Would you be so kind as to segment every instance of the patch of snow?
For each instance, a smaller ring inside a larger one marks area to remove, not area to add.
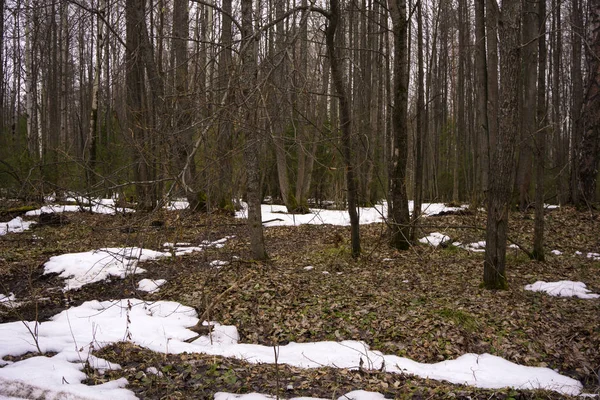
[[[277,398],[275,397],[258,393],[240,394],[235,394],[224,392],[217,392],[214,396],[214,400],[273,400]],[[357,390],[345,394],[339,397],[338,400],[381,400],[385,398],[381,393],[369,392],[361,390]],[[328,399],[309,397],[293,397],[288,400],[326,400]],[[293,386],[292,388],[288,390],[293,390]]]
[[[486,241],[480,241],[479,242],[469,243],[469,244],[458,246],[468,251],[473,252],[485,252]]]
[[[584,254],[580,251],[575,251],[574,255],[581,255]]]
[[[29,216],[38,216],[42,213],[53,213],[76,212],[85,211],[100,214],[114,214],[118,212],[127,213],[136,211],[132,209],[123,207],[117,207],[115,199],[92,199],[91,204],[87,198],[69,198],[66,200],[76,201],[84,206],[76,205],[60,205],[56,204],[43,206],[39,209],[29,211],[24,215]]]
[[[562,255],[562,252],[558,250],[553,250],[550,252],[554,255]]]
[[[595,261],[600,260],[600,254],[598,253],[592,252],[588,252],[586,256],[588,258],[590,258]]]
[[[330,273],[327,271],[322,271],[322,274],[327,275]]]
[[[61,312],[48,321],[37,324],[33,322],[16,322],[0,324],[0,364],[9,364],[1,357],[37,351],[33,339],[25,324],[29,324],[37,334],[37,341],[41,350],[58,352],[53,358],[39,357],[53,362],[53,366],[34,367],[40,376],[23,373],[26,369],[14,374],[7,373],[29,365],[24,360],[10,364],[10,369],[0,367],[0,377],[12,382],[19,379],[35,385],[45,381],[52,389],[62,384],[62,377],[67,376],[75,382],[79,379],[80,360],[90,360],[91,367],[106,366],[106,361],[90,356],[92,348],[97,349],[115,342],[126,340],[154,351],[176,354],[184,352],[234,357],[252,363],[275,363],[273,348],[269,346],[237,343],[239,339],[236,327],[215,325],[211,338],[204,336],[191,343],[184,342],[196,334],[187,328],[198,323],[195,310],[175,302],[162,301],[149,303],[136,299],[124,299],[115,301],[91,301]],[[543,388],[571,395],[580,394],[582,387],[581,383],[547,368],[522,366],[489,354],[466,354],[456,359],[432,364],[423,364],[405,358],[370,350],[367,344],[357,341],[292,343],[279,347],[278,362],[302,368],[317,368],[325,366],[356,369],[363,362],[365,368],[378,369],[385,365],[385,370],[390,373],[413,374],[421,377],[486,388],[513,387],[523,389]],[[118,381],[110,382],[115,394],[98,394],[103,398],[125,398],[122,392],[117,392]],[[76,385],[63,385],[60,390],[65,390],[65,386],[78,390]],[[95,385],[91,391],[101,390]],[[67,360],[63,363],[53,361]]]
[[[17,302],[14,293],[9,293],[9,295],[5,295],[0,293],[0,305],[1,307],[10,308],[17,308],[21,306],[21,302]]]
[[[60,277],[66,279],[64,291],[78,289],[87,284],[104,280],[112,276],[123,278],[129,275],[147,272],[138,266],[139,261],[146,261],[164,257],[171,257],[173,253],[177,256],[185,255],[194,251],[201,251],[209,247],[222,247],[226,241],[234,236],[229,236],[213,242],[208,242],[200,246],[183,246],[177,245],[164,252],[136,247],[120,248],[104,248],[86,252],[66,254],[52,257],[44,264],[44,274],[58,273]],[[166,248],[172,243],[165,243]]]
[[[8,222],[0,223],[0,236],[5,235],[8,233],[19,233],[30,229],[31,225],[36,223],[32,221],[25,221],[20,217],[16,217]]]
[[[208,264],[212,267],[216,267],[217,269],[223,267],[221,266],[226,266],[230,263],[228,261],[216,260],[212,261]]]
[[[450,237],[441,233],[437,232],[434,232],[429,235],[420,239],[419,240],[420,243],[428,244],[434,247],[437,247],[442,244],[449,241]]]
[[[200,252],[204,250],[208,245],[194,246],[189,243],[170,243],[168,242],[163,244],[163,247],[170,253],[176,256],[180,256],[192,253],[193,252]]]
[[[184,210],[188,208],[190,203],[186,200],[176,200],[174,201],[169,201],[165,207],[166,210],[171,211]]]
[[[311,266],[307,266],[303,268],[304,270],[309,271],[313,269],[315,267]]]
[[[0,368],[0,398],[39,399],[67,399],[90,400],[103,400],[109,398],[113,400],[125,400],[136,399],[134,393],[124,388],[128,382],[123,378],[92,386],[80,383],[88,377],[83,371],[84,362],[71,362],[58,356],[48,357],[41,356],[29,358],[7,366]]]
[[[128,248],[105,248],[88,252],[74,253],[51,257],[44,265],[44,274],[54,273],[58,273],[60,277],[66,279],[64,289],[66,291],[74,289],[78,289],[87,284],[104,280],[111,276],[115,276],[124,279],[127,275],[145,272],[145,270],[137,266],[139,261],[144,261],[167,256],[170,254],[136,247],[130,247]]]
[[[534,291],[542,291],[552,296],[569,297],[577,297],[583,299],[593,299],[600,298],[600,295],[592,293],[583,282],[566,281],[550,282],[538,281],[533,284],[527,285],[525,286],[525,290]]]
[[[144,279],[143,279],[138,282],[137,289],[143,291],[147,292],[151,294],[158,292],[160,289],[160,287],[166,283],[166,279],[160,279],[154,280],[146,278]]]
[[[160,377],[164,376],[162,375],[164,374],[155,367],[148,367],[145,372],[148,374],[156,375]]]
[[[282,205],[275,205],[263,204],[261,208],[263,224],[266,226],[295,226],[305,224],[321,225],[326,224],[346,226],[351,225],[347,210],[310,209],[310,213],[306,214],[289,214],[286,207]],[[360,224],[370,224],[384,221],[387,214],[388,203],[384,202],[373,207],[360,207],[358,211],[360,219]],[[448,207],[441,203],[424,203],[422,206],[422,214],[425,216],[436,214],[443,211],[454,211],[466,208],[466,205],[459,207]],[[236,212],[236,217],[241,218],[247,218],[247,204],[242,202],[242,209]],[[413,206],[413,201],[409,201],[409,213]]]
[[[0,303],[11,302],[15,301],[16,299],[15,295],[13,293],[9,293],[9,295],[5,295],[0,293]]]
[[[509,248],[514,249],[519,249],[519,248],[516,244],[512,244],[508,246]]]

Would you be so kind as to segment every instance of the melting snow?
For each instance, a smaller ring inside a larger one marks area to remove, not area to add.
[[[420,243],[428,244],[434,247],[438,247],[438,246],[447,242],[450,240],[450,237],[445,235],[438,232],[434,232],[429,235],[420,239],[419,240]]]
[[[166,283],[166,279],[160,279],[154,280],[146,278],[144,279],[143,279],[138,282],[137,289],[143,291],[147,292],[151,294],[158,292],[160,289],[160,287]]]
[[[30,229],[31,225],[36,223],[32,221],[24,221],[21,217],[17,217],[6,223],[0,223],[0,236],[5,235],[8,233],[19,233],[24,231]]]
[[[538,281],[533,284],[527,285],[525,286],[525,290],[534,291],[542,291],[552,296],[569,297],[577,297],[583,299],[591,299],[600,298],[600,295],[592,293],[583,282],[566,281],[550,282]]]
[[[6,355],[17,355],[37,351],[32,335],[23,322],[0,324],[0,365],[11,364],[0,369],[0,378],[9,383],[14,380],[31,385],[39,385],[55,391],[80,390],[86,396],[93,391],[100,397],[113,399],[132,398],[132,393],[121,389],[123,382],[115,381],[104,387],[108,392],[100,393],[101,388],[80,386],[76,383],[85,377],[81,374],[82,362],[87,359],[94,368],[111,368],[106,361],[90,355],[91,351],[118,341],[127,340],[154,351],[171,353],[194,352],[238,358],[251,363],[274,363],[273,347],[238,343],[239,338],[236,327],[215,324],[211,337],[203,336],[188,344],[185,340],[194,337],[195,333],[187,329],[198,322],[195,310],[175,302],[162,301],[147,303],[137,299],[125,299],[115,301],[91,301],[64,311],[36,327],[34,322],[27,323],[37,335],[37,341],[42,351],[53,351],[59,353],[53,357],[36,357],[13,363],[1,360]],[[302,368],[316,368],[324,366],[356,369],[363,361],[365,368],[378,369],[384,366],[387,372],[413,374],[421,377],[486,388],[511,387],[525,389],[543,388],[571,395],[579,394],[582,388],[581,383],[547,368],[521,366],[489,354],[466,354],[456,359],[432,364],[419,363],[406,358],[370,350],[368,345],[359,341],[292,343],[279,347],[278,362]],[[62,385],[62,377],[69,377],[71,385]],[[35,377],[30,371],[36,371]]]

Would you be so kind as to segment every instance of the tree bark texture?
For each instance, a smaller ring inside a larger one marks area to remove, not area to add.
[[[329,24],[326,31],[326,44],[330,63],[332,80],[334,88],[338,98],[340,126],[342,137],[342,155],[346,170],[346,183],[348,210],[351,224],[351,250],[353,258],[359,256],[361,251],[359,218],[357,207],[357,187],[352,158],[352,123],[350,111],[350,106],[346,91],[341,61],[337,54],[336,43],[335,39],[337,34],[340,17],[340,13],[338,0],[330,0],[330,13]]]
[[[596,200],[596,186],[600,161],[600,0],[590,0],[589,7],[590,11],[588,32],[591,32],[587,41],[589,45],[587,54],[588,66],[588,76],[585,95],[583,136],[581,142],[581,155],[579,161],[579,189],[582,200],[589,207],[593,205]]]
[[[518,110],[521,59],[520,48],[521,4],[520,0],[504,0],[498,24],[500,40],[500,61],[499,128],[490,170],[490,192],[488,196],[488,204],[486,234],[486,248],[484,264],[484,286],[489,289],[503,289],[507,287],[505,271],[505,263],[508,221],[508,213],[510,204],[514,164],[515,142],[518,136],[519,121]]]
[[[393,132],[392,163],[390,181],[391,203],[391,245],[399,250],[407,250],[410,245],[410,223],[408,205],[406,181],[406,170],[408,151],[407,111],[408,97],[408,52],[407,29],[408,29],[406,0],[389,0],[388,5],[391,15],[394,44],[394,56],[393,73],[394,77],[393,92],[392,128]]]
[[[546,62],[547,56],[546,39],[546,0],[542,0],[538,2],[538,16],[537,25],[539,29],[538,46],[538,56],[537,105],[537,130],[535,134],[535,158],[535,210],[534,233],[533,254],[535,259],[539,261],[544,261],[545,257],[544,252],[544,163],[546,144],[548,133],[546,98]]]
[[[260,134],[256,125],[257,115],[255,94],[257,77],[257,43],[253,35],[253,0],[241,0],[242,24],[242,77],[241,81],[242,89],[243,114],[244,118],[240,125],[242,134],[245,140],[245,149],[244,153],[246,170],[246,185],[248,204],[248,222],[250,233],[251,249],[254,259],[261,260],[268,258],[265,248],[262,221],[261,205],[260,172],[258,159],[261,146]]]

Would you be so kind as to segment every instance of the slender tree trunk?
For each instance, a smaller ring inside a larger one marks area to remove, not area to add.
[[[486,17],[487,55],[487,83],[488,101],[487,105],[488,117],[489,158],[491,164],[494,154],[498,134],[499,114],[498,104],[499,94],[498,57],[498,24],[499,12],[497,0],[486,0]]]
[[[253,5],[252,0],[241,0],[242,26],[242,47],[241,54],[243,75],[241,82],[244,119],[241,123],[241,131],[246,143],[244,154],[247,178],[246,178],[248,205],[248,221],[252,254],[255,259],[262,260],[268,258],[265,248],[262,222],[261,203],[260,173],[258,160],[260,149],[260,134],[257,129],[257,114],[255,96],[252,92],[255,88],[257,77],[257,43],[253,36]]]
[[[562,50],[562,42],[561,37],[562,33],[561,10],[561,3],[557,0],[552,0],[552,36],[553,41],[552,52],[552,126],[554,139],[555,157],[554,161],[559,170],[558,177],[558,200],[561,205],[567,203],[570,198],[568,168],[567,162],[569,151],[568,145],[566,146],[561,127],[562,123],[562,116],[560,108],[561,100],[561,90],[560,86]]]
[[[524,46],[522,50],[522,71],[523,83],[520,104],[521,108],[520,112],[521,120],[520,128],[519,157],[516,182],[519,195],[519,209],[524,212],[530,202],[529,194],[531,182],[533,153],[532,148],[536,127],[535,121],[536,117],[536,94],[537,64],[537,40],[535,40],[538,34],[536,27],[537,23],[536,2],[533,0],[522,0],[523,14],[522,42]]]
[[[393,93],[394,107],[392,112],[393,136],[392,169],[390,179],[391,198],[392,202],[391,245],[399,250],[405,250],[409,248],[410,243],[409,239],[410,227],[406,182],[406,172],[408,140],[407,123],[408,83],[408,49],[407,32],[408,28],[406,0],[389,0],[388,5],[391,14],[392,26],[392,31],[394,39],[394,57],[393,72],[394,78]]]
[[[326,31],[326,41],[331,70],[333,85],[337,94],[340,111],[340,127],[342,134],[342,156],[344,160],[346,171],[346,177],[348,210],[351,224],[351,238],[352,256],[355,257],[359,256],[361,251],[359,218],[357,208],[357,185],[352,160],[352,124],[350,108],[346,91],[341,62],[337,54],[335,36],[342,33],[337,31],[340,19],[340,13],[338,0],[330,0],[330,14],[329,25]]]
[[[577,206],[585,205],[585,200],[580,197],[581,192],[578,186],[580,181],[578,164],[583,150],[582,144],[583,130],[583,117],[582,113],[584,98],[582,68],[581,62],[582,54],[582,40],[584,33],[582,9],[581,0],[572,0],[571,21],[572,56],[573,62],[571,69],[572,97],[571,112],[572,129],[571,138],[572,145],[570,158],[571,180],[570,184],[571,188],[571,196],[573,203]]]
[[[520,48],[521,4],[520,0],[503,0],[499,26],[501,62],[501,77],[499,99],[500,108],[499,123],[499,133],[496,140],[496,146],[490,169],[490,191],[488,199],[488,207],[486,233],[486,250],[484,264],[484,286],[489,289],[502,289],[507,287],[505,271],[505,263],[508,222],[508,216],[514,168],[515,141],[517,137],[519,122],[518,110],[520,65],[521,65]]]
[[[536,151],[535,188],[535,214],[533,254],[535,259],[539,261],[544,261],[544,172],[545,144],[548,135],[546,97],[546,62],[547,56],[546,39],[546,0],[540,0],[538,3],[538,15],[537,26],[539,27],[538,48],[538,52],[539,62],[538,66],[537,97],[537,130],[535,136]]]
[[[423,5],[420,1],[417,7],[417,53],[418,62],[417,95],[416,136],[415,179],[415,188],[411,230],[411,240],[416,240],[417,223],[421,212],[422,199],[423,169],[423,148],[426,136],[425,122],[427,119],[425,104],[424,60],[423,37]]]
[[[94,185],[96,181],[96,170],[98,131],[98,113],[99,103],[100,81],[101,72],[103,64],[102,55],[104,51],[105,44],[104,29],[104,21],[106,14],[106,5],[105,0],[99,0],[98,6],[98,10],[96,38],[96,56],[94,68],[94,76],[92,85],[90,119],[88,136],[84,148],[84,156],[86,160],[86,173],[87,183],[90,187]]]
[[[487,71],[486,43],[485,34],[485,0],[475,0],[475,64],[476,76],[477,112],[476,133],[479,137],[481,160],[481,189],[484,194],[487,193],[488,187],[489,153],[488,110],[488,94]]]

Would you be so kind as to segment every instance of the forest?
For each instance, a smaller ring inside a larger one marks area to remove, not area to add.
[[[0,0],[0,398],[185,398],[246,399],[318,397],[335,399],[426,398],[556,398],[597,393],[600,387],[600,305],[599,176],[600,156],[600,0],[49,0]]]

